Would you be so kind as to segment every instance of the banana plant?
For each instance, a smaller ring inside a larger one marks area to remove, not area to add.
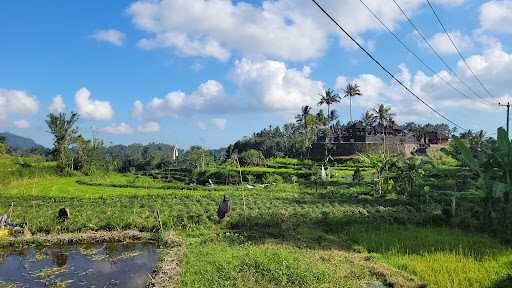
[[[505,129],[500,127],[497,134],[497,143],[493,152],[485,155],[473,155],[466,143],[458,138],[453,139],[454,143],[461,153],[462,158],[465,164],[471,169],[476,172],[479,178],[478,183],[478,187],[485,193],[487,208],[489,211],[491,218],[495,218],[494,206],[501,202],[508,206],[510,203],[510,199],[512,187],[512,145]]]

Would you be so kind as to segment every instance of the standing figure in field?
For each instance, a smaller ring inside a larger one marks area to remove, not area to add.
[[[229,199],[228,200],[224,194],[223,200],[221,200],[218,207],[217,214],[220,220],[223,220],[228,213],[230,212]]]

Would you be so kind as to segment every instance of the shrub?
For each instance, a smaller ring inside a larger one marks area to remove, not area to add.
[[[357,167],[354,171],[352,177],[352,182],[357,185],[359,185],[363,180],[363,176],[359,167]]]
[[[263,178],[263,182],[267,184],[279,184],[283,183],[283,179],[281,176],[274,174],[266,174]]]
[[[265,159],[260,151],[254,149],[250,149],[250,150],[243,152],[240,156],[240,164],[241,166],[250,167],[255,167],[264,166],[265,162]]]

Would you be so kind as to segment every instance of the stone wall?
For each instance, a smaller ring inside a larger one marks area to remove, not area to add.
[[[365,142],[363,143],[332,143],[327,146],[330,146],[328,153],[333,157],[343,157],[352,156],[358,153],[379,153],[384,151],[388,153],[395,154],[400,154],[402,153],[409,154],[418,147],[416,144],[412,144],[390,143],[383,144],[382,142],[376,143]],[[311,156],[313,159],[320,160],[325,159],[325,143],[316,143],[312,145],[311,152]]]

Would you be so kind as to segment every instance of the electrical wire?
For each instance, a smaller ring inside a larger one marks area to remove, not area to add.
[[[364,52],[371,59],[384,71],[394,80],[411,94],[419,101],[440,117],[444,119],[448,122],[457,127],[463,130],[467,130],[458,124],[448,118],[443,114],[439,111],[426,102],[420,97],[416,94],[408,87],[397,78],[385,67],[366,49],[348,32],[315,0],[311,0],[337,27],[338,27],[338,28]]]
[[[462,54],[459,48],[458,48],[450,34],[441,20],[438,14],[429,0],[427,0],[428,5],[433,13],[438,22],[451,43],[456,50],[459,56],[467,68],[483,89],[491,98],[495,98],[494,97],[487,87],[486,87],[467,62],[465,58]]]
[[[403,41],[389,26],[385,24],[381,18],[362,0],[359,0],[363,6],[365,6],[368,11],[401,45],[405,49],[412,55],[425,67],[433,74],[435,75],[438,73],[428,64]],[[464,97],[469,99],[474,100],[474,99],[456,87],[451,83],[443,76],[438,74],[437,76],[446,84],[451,88],[460,94]],[[486,101],[485,104],[489,104]]]
[[[436,50],[421,31],[414,23],[405,11],[396,1],[397,0],[392,0],[396,7],[400,10],[402,14],[408,22],[413,28],[420,37],[433,52],[436,56],[443,64],[450,73],[453,74],[456,79],[461,83],[476,96],[486,102],[490,105],[494,105],[486,99],[481,96],[471,87],[464,81],[457,74]]]

